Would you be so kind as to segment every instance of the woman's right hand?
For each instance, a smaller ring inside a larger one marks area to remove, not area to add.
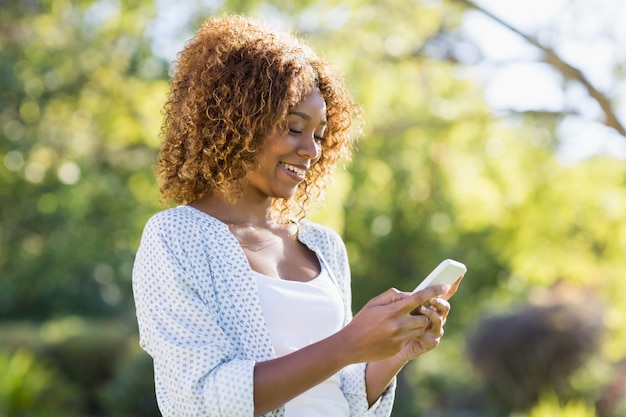
[[[450,289],[450,285],[437,285],[415,293],[401,292],[393,288],[373,298],[354,316],[353,320],[341,330],[347,348],[352,356],[352,363],[376,361],[398,354],[408,340],[418,338],[425,333],[430,322],[429,318],[423,315],[411,315],[412,311],[432,298],[444,295]]]

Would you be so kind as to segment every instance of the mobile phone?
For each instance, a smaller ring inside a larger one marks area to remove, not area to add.
[[[439,264],[413,291],[413,293],[434,285],[441,284],[447,284],[451,285],[459,279],[467,270],[466,266],[462,263],[451,259],[446,259]]]

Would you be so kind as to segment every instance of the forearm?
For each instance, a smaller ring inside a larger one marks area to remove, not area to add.
[[[413,358],[419,356],[411,352],[413,344],[409,341],[416,340],[420,355],[424,350],[417,340],[424,335],[424,330],[429,321],[429,316],[410,314],[415,308],[443,292],[439,285],[403,297],[395,290],[391,289],[368,302],[360,312],[342,330],[328,338],[283,357],[255,364],[254,387],[254,400],[255,414],[260,415],[276,408],[303,392],[327,379],[344,367],[351,364],[368,362],[365,378],[368,404],[375,403],[392,379],[407,362],[406,358]]]
[[[285,356],[272,360],[256,363],[254,373],[254,398],[255,416],[261,415],[278,407],[307,390],[329,378],[341,369],[354,361],[349,356],[349,351],[343,347],[342,335],[338,333],[328,338]]]
[[[368,363],[365,372],[367,398],[369,406],[373,405],[378,399],[389,385],[398,372],[403,368],[407,361],[400,359],[395,355],[391,357],[380,361]]]

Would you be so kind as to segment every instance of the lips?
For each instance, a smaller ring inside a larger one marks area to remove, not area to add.
[[[288,171],[294,174],[301,179],[304,179],[307,169],[293,165],[283,162],[279,164]]]

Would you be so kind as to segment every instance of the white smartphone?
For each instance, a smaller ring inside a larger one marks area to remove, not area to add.
[[[466,266],[462,263],[451,259],[446,259],[439,264],[413,291],[413,293],[434,285],[441,284],[447,284],[451,285],[459,279],[467,270]]]

